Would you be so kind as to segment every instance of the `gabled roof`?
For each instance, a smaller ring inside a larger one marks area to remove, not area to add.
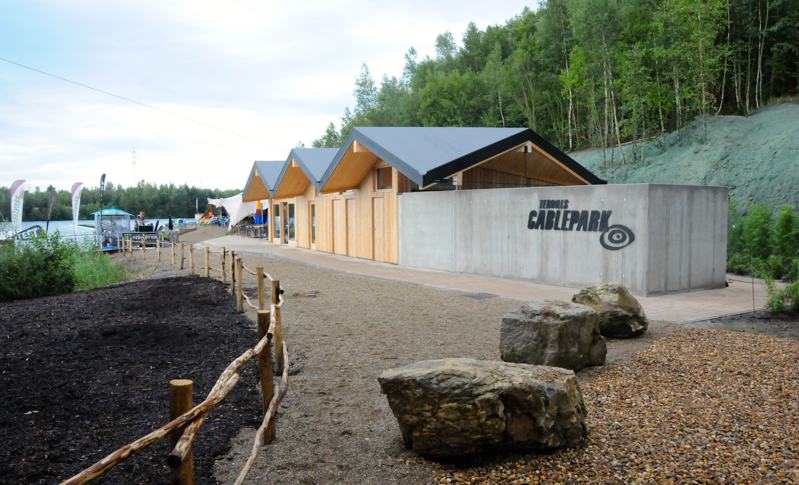
[[[359,127],[353,129],[320,181],[320,189],[326,186],[339,164],[355,142],[389,164],[421,187],[426,187],[529,141],[554,161],[590,184],[606,184],[600,179],[532,130],[527,128],[420,127]]]
[[[277,178],[274,187],[279,187],[291,165],[293,160],[308,179],[317,189],[320,188],[319,183],[333,160],[339,151],[339,148],[295,148],[292,149]]]
[[[283,161],[255,161],[252,168],[243,192],[243,202],[252,202],[258,200],[263,200],[271,198],[276,181],[279,174],[284,163]]]

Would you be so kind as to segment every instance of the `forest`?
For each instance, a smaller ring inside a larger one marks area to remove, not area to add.
[[[158,185],[141,181],[137,186],[125,187],[106,182],[103,200],[103,208],[115,207],[136,215],[143,210],[148,217],[192,217],[195,213],[195,201],[199,198],[199,210],[204,210],[207,206],[207,198],[227,197],[237,194],[240,190],[225,190],[200,188],[186,185],[163,184]],[[25,193],[23,208],[23,221],[46,221],[50,195],[55,188],[50,186],[43,190],[39,187]],[[81,195],[80,220],[92,219],[90,214],[100,209],[100,187],[84,188]],[[57,201],[49,220],[72,220],[72,211],[70,190],[58,190]],[[6,209],[10,207],[10,187],[0,187],[0,208]],[[10,217],[8,213],[1,213],[0,221]]]
[[[332,122],[324,134],[310,144],[314,147],[339,147],[354,126],[459,126],[530,127],[566,151],[602,147],[606,164],[634,163],[640,156],[639,144],[670,132],[678,132],[697,117],[729,114],[748,115],[777,98],[795,95],[799,76],[799,10],[796,0],[545,0],[537,11],[526,9],[503,25],[489,26],[483,31],[470,22],[458,43],[449,31],[438,36],[435,42],[436,57],[419,59],[414,47],[407,52],[402,77],[387,77],[377,84],[365,63],[355,83],[356,106],[344,110],[339,129]]]

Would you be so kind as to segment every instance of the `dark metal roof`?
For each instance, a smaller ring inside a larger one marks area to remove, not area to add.
[[[274,185],[275,189],[279,186],[292,160],[296,161],[298,165],[309,180],[318,190],[320,187],[319,183],[334,158],[339,151],[339,148],[293,148],[291,152],[281,168]]]
[[[276,182],[284,163],[283,161],[255,161],[252,168],[243,192],[246,195],[256,170],[263,181],[269,193],[274,195],[274,189],[276,186]]]
[[[351,144],[356,141],[420,186],[424,187],[436,182],[528,141],[532,142],[591,184],[602,184],[606,183],[532,130],[527,128],[422,127],[359,127],[354,128],[327,169],[319,184],[319,188],[323,187],[344,156]]]

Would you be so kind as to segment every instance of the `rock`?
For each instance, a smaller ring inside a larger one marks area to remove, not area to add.
[[[648,329],[648,322],[643,309],[639,303],[624,286],[618,283],[602,283],[582,290],[571,300],[576,303],[589,306],[597,312],[599,319],[600,332],[604,337],[615,338],[630,338],[642,335]]]
[[[398,422],[405,445],[423,456],[438,458],[497,450],[524,451],[576,446],[583,441],[587,433],[585,422],[586,408],[574,372],[559,368],[453,358],[421,362],[385,371],[378,379]]]
[[[560,300],[545,300],[530,303],[507,314],[502,320],[500,338],[500,350],[502,361],[559,367],[576,371],[588,366],[601,365],[605,361],[607,350],[605,340],[600,334],[597,313],[589,307]]]

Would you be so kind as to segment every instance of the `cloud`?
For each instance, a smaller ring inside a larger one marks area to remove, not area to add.
[[[345,107],[354,105],[353,84],[362,63],[367,62],[374,77],[402,74],[403,55],[412,45],[423,55],[433,55],[435,36],[449,29],[458,38],[471,20],[480,27],[500,23],[522,11],[526,2],[442,1],[369,2],[360,0],[288,2],[264,1],[136,1],[74,0],[29,2],[6,0],[0,7],[0,56],[287,149],[301,140],[307,142],[319,136],[330,121],[338,121]],[[8,186],[14,179],[27,178],[34,185],[67,188],[77,179],[94,186],[103,172],[116,184],[130,185],[134,182],[130,151],[135,147],[138,153],[137,178],[160,183],[184,183],[223,188],[243,188],[253,160],[284,159],[288,152],[240,138],[0,62],[0,185]]]

